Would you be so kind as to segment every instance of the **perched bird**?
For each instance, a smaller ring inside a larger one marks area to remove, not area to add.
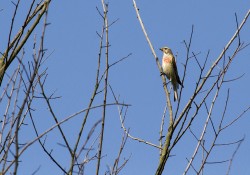
[[[174,100],[175,102],[178,98],[178,94],[177,89],[179,88],[179,84],[183,87],[182,83],[181,82],[179,77],[177,68],[175,58],[170,48],[166,47],[161,48],[159,49],[163,52],[162,65],[163,73],[161,74],[165,74],[167,77],[171,82],[173,87],[174,93]]]

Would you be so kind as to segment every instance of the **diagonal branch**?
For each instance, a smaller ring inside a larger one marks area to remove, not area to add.
[[[167,158],[168,160],[169,154],[169,149],[170,143],[173,133],[173,112],[171,103],[170,99],[170,95],[168,89],[167,90],[166,80],[165,76],[162,74],[161,76],[166,97],[168,110],[169,112],[169,121],[168,132],[165,140],[164,145],[160,159],[159,166],[158,166],[156,174],[158,175],[162,174]],[[151,50],[152,54],[153,54],[156,61],[156,63],[160,72],[164,72],[163,71],[158,58],[155,52],[152,44],[149,38],[145,28],[142,20],[139,13],[139,9],[136,4],[136,2],[137,1],[133,0],[133,5],[136,12],[137,18],[139,21],[144,34],[147,41]]]

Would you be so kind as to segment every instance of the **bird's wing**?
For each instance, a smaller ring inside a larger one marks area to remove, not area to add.
[[[177,68],[176,63],[174,55],[172,61],[172,62],[175,74],[176,74],[176,78],[178,83],[183,87],[182,83],[181,82],[179,77]]]

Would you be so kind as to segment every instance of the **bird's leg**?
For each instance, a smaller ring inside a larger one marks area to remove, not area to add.
[[[163,87],[168,85],[167,84],[166,82],[163,82]]]
[[[169,80],[168,82],[164,82],[163,84],[163,88],[166,84],[166,87],[170,82]]]
[[[160,76],[165,75],[167,75],[163,72],[160,72]]]

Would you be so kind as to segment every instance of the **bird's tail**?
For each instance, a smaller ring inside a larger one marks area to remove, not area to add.
[[[178,95],[177,88],[175,88],[174,91],[174,101],[178,100]]]

